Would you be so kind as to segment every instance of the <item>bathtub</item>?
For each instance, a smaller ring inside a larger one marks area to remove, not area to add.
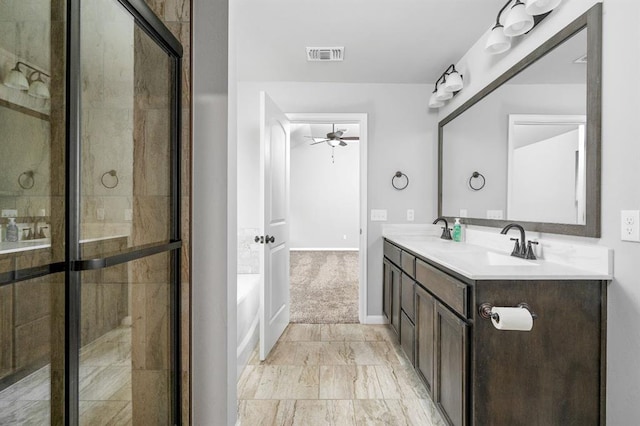
[[[260,274],[237,274],[237,363],[238,367],[237,371],[238,377],[242,372],[248,361],[259,340],[259,317],[260,295],[259,287],[260,279]]]

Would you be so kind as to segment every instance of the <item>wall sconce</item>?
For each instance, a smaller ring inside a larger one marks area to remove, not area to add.
[[[429,103],[429,108],[439,108],[445,105],[445,101],[449,100],[463,88],[463,76],[456,70],[454,65],[452,63],[436,81],[434,90],[430,98]]]
[[[490,54],[498,54],[503,53],[510,49],[511,45],[511,37],[519,36],[529,32],[543,20],[554,9],[561,3],[561,0],[520,0],[508,0],[498,13],[495,24],[492,28],[485,46],[485,50]],[[509,13],[503,23],[501,23],[501,17],[510,4]]]
[[[8,73],[3,82],[4,85],[11,88],[23,91],[27,91],[30,96],[41,99],[50,99],[50,92],[48,87],[43,80],[43,76],[50,78],[50,75],[23,62],[18,61],[13,69]],[[20,69],[20,65],[26,68],[27,75]]]

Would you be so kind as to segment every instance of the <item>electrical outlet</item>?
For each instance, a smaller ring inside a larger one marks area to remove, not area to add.
[[[636,210],[622,210],[621,213],[621,240],[626,241],[640,242],[640,211]]]
[[[413,209],[408,209],[407,212],[407,221],[414,221],[415,215],[415,213]]]
[[[459,215],[461,218],[465,218],[468,217],[468,210],[466,209],[460,209]]]
[[[125,209],[124,212],[124,220],[127,221],[132,221],[132,217],[133,213],[132,209]]]
[[[347,236],[345,233],[343,236],[343,240],[347,240]]]
[[[105,218],[105,212],[104,208],[97,208],[96,212],[96,216],[97,220],[104,220]]]

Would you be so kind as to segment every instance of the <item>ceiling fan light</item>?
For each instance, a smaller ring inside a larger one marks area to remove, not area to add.
[[[437,99],[436,96],[436,92],[434,91],[430,97],[429,102],[428,104],[430,108],[439,108],[443,106],[444,106],[445,103],[444,102]]]
[[[461,75],[455,70],[447,76],[446,81],[444,85],[444,90],[451,93],[459,91],[463,88],[463,80]]]
[[[4,85],[11,88],[21,90],[29,90],[29,84],[27,78],[19,69],[17,64],[16,67],[9,72],[6,76],[3,82]]]
[[[527,13],[533,16],[544,14],[551,11],[557,7],[561,2],[561,0],[525,0],[525,9]]]
[[[331,139],[327,141],[330,146],[335,147],[339,145],[340,144],[340,140],[336,139]]]
[[[493,54],[499,54],[505,52],[511,48],[511,38],[505,35],[503,29],[503,25],[496,25],[492,30],[488,37],[485,45],[485,49],[488,53]]]
[[[518,36],[526,33],[533,28],[534,22],[533,17],[526,12],[524,3],[518,0],[512,7],[505,21],[504,28],[504,34],[511,37]]]

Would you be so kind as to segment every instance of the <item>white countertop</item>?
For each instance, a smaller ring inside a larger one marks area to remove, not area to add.
[[[508,252],[504,252],[478,245],[441,239],[433,234],[438,232],[416,232],[402,233],[395,229],[388,232],[382,232],[385,238],[419,255],[452,271],[474,280],[486,280],[490,279],[509,280],[548,280],[559,279],[566,280],[581,279],[608,280],[612,279],[612,273],[600,270],[595,270],[574,266],[570,264],[553,262],[544,259],[532,260],[526,260],[510,256]]]
[[[30,240],[24,240],[16,242],[10,242],[6,241],[0,242],[0,255],[42,249],[46,249],[51,247],[51,242],[50,238],[42,238],[44,239]],[[112,236],[106,236],[93,238],[89,238],[81,240],[80,243],[86,243],[128,237],[127,235],[114,235]]]

